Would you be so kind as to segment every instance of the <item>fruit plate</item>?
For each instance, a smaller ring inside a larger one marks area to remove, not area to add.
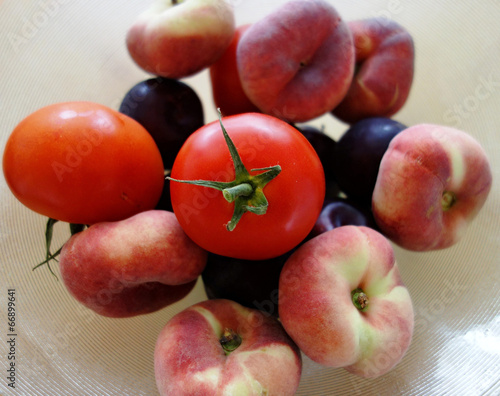
[[[480,7],[469,2],[423,0],[418,2],[392,0],[362,1],[330,1],[346,21],[377,16],[400,22],[414,37],[416,59],[413,85],[407,103],[393,118],[407,125],[433,123],[453,126],[468,132],[481,143],[490,158],[494,183],[487,203],[457,245],[446,249],[427,253],[413,252],[394,246],[402,277],[413,299],[415,315],[415,327],[411,345],[402,361],[390,372],[375,379],[362,379],[343,370],[323,367],[305,357],[298,395],[428,395],[433,394],[500,395],[500,270],[500,191],[496,182],[500,175],[500,138],[498,134],[500,99],[499,2],[488,0]],[[153,363],[154,345],[160,330],[175,313],[206,298],[201,280],[186,298],[156,313],[125,319],[112,319],[98,316],[72,299],[62,284],[45,268],[31,270],[44,255],[44,232],[46,219],[21,205],[13,196],[2,177],[0,205],[1,264],[0,269],[0,366],[2,370],[0,394],[29,395],[92,395],[157,395]],[[78,2],[47,0],[37,2],[0,0],[0,50],[1,54],[0,99],[1,114],[0,147],[4,148],[8,135],[21,119],[42,106],[57,102],[76,100],[94,101],[116,109],[131,86],[150,76],[137,67],[130,58],[125,45],[126,31],[135,18],[151,2],[142,0],[124,4],[115,0]],[[233,5],[237,25],[254,22],[286,1],[228,0]],[[202,100],[207,122],[217,118],[207,71],[183,79],[194,88]],[[346,130],[346,125],[327,114],[310,122],[337,138]],[[54,245],[61,245],[69,237],[64,227],[55,226]],[[15,302],[15,326],[10,326],[7,317],[9,302]],[[52,267],[59,278],[57,265]],[[378,364],[385,364],[383,355]]]

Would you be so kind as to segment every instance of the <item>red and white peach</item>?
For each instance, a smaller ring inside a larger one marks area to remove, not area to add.
[[[223,0],[192,0],[186,1],[164,0],[156,0],[149,8],[139,15],[127,32],[126,42],[129,53],[133,60],[143,69],[148,72],[159,76],[177,79],[193,75],[208,67],[222,55],[232,40],[235,30],[235,23],[233,10],[230,2]]]
[[[62,279],[70,294],[79,302],[101,315],[111,317],[128,317],[153,312],[182,299],[192,290],[207,261],[207,253],[188,238],[180,226],[172,212],[156,210],[142,212],[122,221],[97,223],[71,237],[63,246],[59,262]]]
[[[406,29],[395,21],[380,17],[365,19],[347,22],[352,33],[355,47],[356,71],[350,87],[344,99],[332,112],[339,119],[348,123],[353,123],[368,117],[390,117],[400,110],[406,102],[410,92],[414,73],[414,45],[412,37]]]
[[[375,219],[381,231],[394,242],[404,248],[416,251],[425,251],[446,248],[458,242],[470,223],[484,205],[492,185],[492,175],[489,161],[484,150],[478,141],[466,132],[450,127],[431,124],[419,124],[406,129],[396,136],[391,142],[381,162],[372,198],[372,208]]]
[[[237,50],[237,65],[242,87],[248,98],[263,112],[291,122],[304,122],[329,112],[343,99],[350,85],[354,71],[354,48],[352,36],[347,25],[333,6],[325,0],[291,0],[252,25],[241,38]]]
[[[354,374],[364,377],[377,377],[390,371],[404,356],[411,342],[414,324],[414,316],[411,296],[402,281],[391,244],[384,236],[368,227],[358,226],[343,226],[326,232],[303,244],[286,262],[280,277],[279,288],[279,313],[283,326],[305,355],[316,362],[329,367],[342,367]]]
[[[294,395],[300,380],[302,365],[300,352],[276,318],[268,316],[257,310],[244,307],[230,300],[216,299],[201,302],[183,310],[168,321],[159,335],[156,344],[154,358],[156,381],[160,395],[202,395],[206,396],[235,395]]]

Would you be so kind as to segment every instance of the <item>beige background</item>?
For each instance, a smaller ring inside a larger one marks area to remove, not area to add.
[[[304,358],[303,376],[298,395],[432,395],[436,394],[475,395],[500,394],[499,237],[500,192],[499,188],[500,114],[500,1],[477,1],[337,0],[332,2],[346,20],[380,15],[399,21],[413,34],[416,45],[416,73],[413,88],[406,106],[394,118],[408,125],[424,122],[452,125],[467,131],[481,142],[490,156],[494,174],[493,190],[485,207],[459,244],[447,250],[433,253],[412,253],[396,248],[398,262],[415,304],[415,332],[412,344],[403,361],[389,374],[374,380],[362,380],[339,369],[323,368]],[[156,395],[152,357],[156,336],[169,318],[184,307],[205,298],[201,285],[185,300],[160,312],[143,317],[115,320],[99,317],[79,305],[68,295],[61,281],[56,281],[45,268],[32,273],[31,268],[43,255],[45,218],[31,212],[14,199],[2,178],[0,182],[0,394],[35,395]],[[132,85],[148,77],[129,59],[124,43],[125,33],[137,14],[149,5],[149,0],[127,1],[0,0],[0,145],[2,151],[9,133],[22,118],[44,105],[69,100],[90,100],[117,108],[123,96]],[[13,394],[6,386],[6,299],[9,286],[17,290],[17,389]],[[233,0],[238,24],[255,21],[285,1]],[[197,91],[205,105],[206,121],[216,118],[208,78],[205,72],[185,80]],[[325,126],[328,133],[337,138],[347,127],[330,117],[324,117],[312,123]],[[67,236],[65,227],[57,227],[55,244],[62,244]]]

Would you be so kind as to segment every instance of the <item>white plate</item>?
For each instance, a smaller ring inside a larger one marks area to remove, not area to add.
[[[492,192],[485,206],[458,245],[443,251],[428,253],[412,253],[396,248],[397,259],[415,305],[415,331],[411,347],[401,363],[387,375],[373,380],[360,379],[340,369],[323,368],[305,358],[299,395],[423,395],[438,394],[465,395],[500,394],[500,275],[499,268],[500,192],[499,188],[500,112],[500,1],[489,0],[481,2],[381,0],[337,0],[331,2],[346,20],[380,15],[398,21],[412,33],[416,48],[416,73],[410,97],[405,106],[394,118],[408,125],[426,122],[456,126],[468,132],[481,142],[491,159],[494,181]],[[2,177],[0,204],[0,372],[0,394],[39,395],[156,395],[152,357],[155,340],[161,328],[175,312],[206,297],[201,284],[183,301],[154,314],[128,319],[110,319],[97,316],[71,298],[62,284],[45,269],[32,272],[32,268],[44,255],[44,228],[46,219],[23,207],[11,194]],[[129,87],[149,76],[138,69],[129,57],[124,44],[125,33],[137,14],[149,5],[149,0],[129,2],[118,1],[0,0],[0,146],[2,150],[10,132],[23,117],[44,105],[69,100],[90,100],[116,108]],[[16,390],[7,387],[7,294],[9,287],[15,289],[17,305]],[[238,24],[255,21],[285,1],[230,0],[234,5]],[[185,80],[199,93],[205,106],[206,122],[216,118],[207,72]],[[324,117],[313,124],[322,125],[337,138],[347,127],[330,117]],[[54,245],[61,245],[68,236],[64,226],[56,229]]]

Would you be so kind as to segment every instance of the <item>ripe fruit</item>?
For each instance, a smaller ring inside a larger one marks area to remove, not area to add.
[[[298,388],[302,367],[300,351],[287,334],[277,319],[252,309],[246,308],[230,300],[217,299],[201,302],[185,309],[169,320],[157,338],[154,355],[154,361],[156,381],[160,395],[202,395],[206,396],[229,395],[274,395],[293,396]]]
[[[337,197],[338,198],[326,200],[323,208],[309,236],[309,238],[319,235],[332,229],[347,225],[364,226],[374,229],[378,229],[372,214],[370,206],[365,206],[349,199]]]
[[[287,261],[280,276],[280,299],[279,312],[281,321],[285,329],[304,354],[317,363],[330,367],[342,367],[350,372],[363,377],[377,377],[388,372],[402,359],[410,344],[413,332],[414,316],[411,298],[401,279],[392,247],[385,237],[370,228],[357,226],[343,226],[324,233],[303,244]]]
[[[191,0],[187,1],[157,0],[145,11],[139,15],[127,32],[126,41],[128,50],[133,60],[143,69],[148,72],[159,76],[178,79],[190,76],[199,72],[213,64],[224,52],[229,45],[233,37],[235,29],[234,15],[230,3],[224,0]]]
[[[140,82],[130,89],[122,100],[119,111],[131,117],[141,124],[152,136],[160,151],[165,169],[170,169],[180,148],[190,134],[205,124],[202,103],[195,91],[189,85],[177,80],[158,77]]]
[[[103,105],[90,102],[66,102],[52,104],[35,111],[19,123],[9,137],[3,155],[3,172],[8,185],[18,200],[30,209],[45,216],[65,222],[89,225],[98,222],[120,220],[146,210],[153,209],[159,200],[164,183],[164,169],[159,151],[152,137],[141,125],[131,118]]]
[[[185,234],[175,218],[174,213],[158,210],[150,210],[121,221],[98,223],[72,236],[64,245],[60,255],[60,269],[64,284],[74,298],[100,315],[111,317],[129,317],[153,312],[179,300],[187,295],[193,288],[206,263],[207,253],[191,241]]]
[[[405,28],[392,20],[382,17],[376,17],[349,22],[348,26],[353,36],[356,55],[356,71],[349,89],[344,99],[332,112],[336,117],[345,122],[352,123],[370,117],[389,117],[395,114],[405,104],[409,94],[413,80],[414,68],[414,46],[412,36]]]
[[[225,117],[220,121],[209,123],[191,135],[181,149],[172,168],[170,186],[173,209],[183,228],[191,239],[208,251],[220,255],[250,260],[263,260],[284,254],[299,244],[311,230],[323,204],[325,193],[325,182],[323,168],[315,150],[301,133],[287,123],[274,117],[258,113],[246,113]]]
[[[484,204],[490,192],[492,181],[492,175],[489,161],[483,148],[472,136],[463,131],[449,127],[430,124],[419,124],[406,129],[398,134],[392,141],[383,157],[373,195],[372,206],[375,219],[382,232],[389,238],[402,247],[410,250],[423,251],[446,248],[456,243],[464,233],[469,223],[473,220]]]
[[[334,177],[340,189],[349,197],[360,201],[366,204],[370,204],[381,160],[392,138],[407,127],[394,120],[382,117],[366,118],[355,123],[340,137],[335,148],[335,153],[332,157],[334,164]]]
[[[242,88],[238,72],[236,53],[239,42],[243,34],[250,26],[250,23],[236,28],[235,34],[231,43],[222,56],[214,63],[210,67],[210,78],[214,103],[224,116],[233,115],[250,112],[259,112],[259,110],[248,98]]]
[[[354,47],[350,31],[336,10],[329,2],[322,0],[290,0],[265,17],[251,25],[240,40],[237,50],[237,63],[242,86],[249,99],[263,112],[277,117],[289,122],[305,122],[332,110],[343,99],[350,85],[354,70]]]

